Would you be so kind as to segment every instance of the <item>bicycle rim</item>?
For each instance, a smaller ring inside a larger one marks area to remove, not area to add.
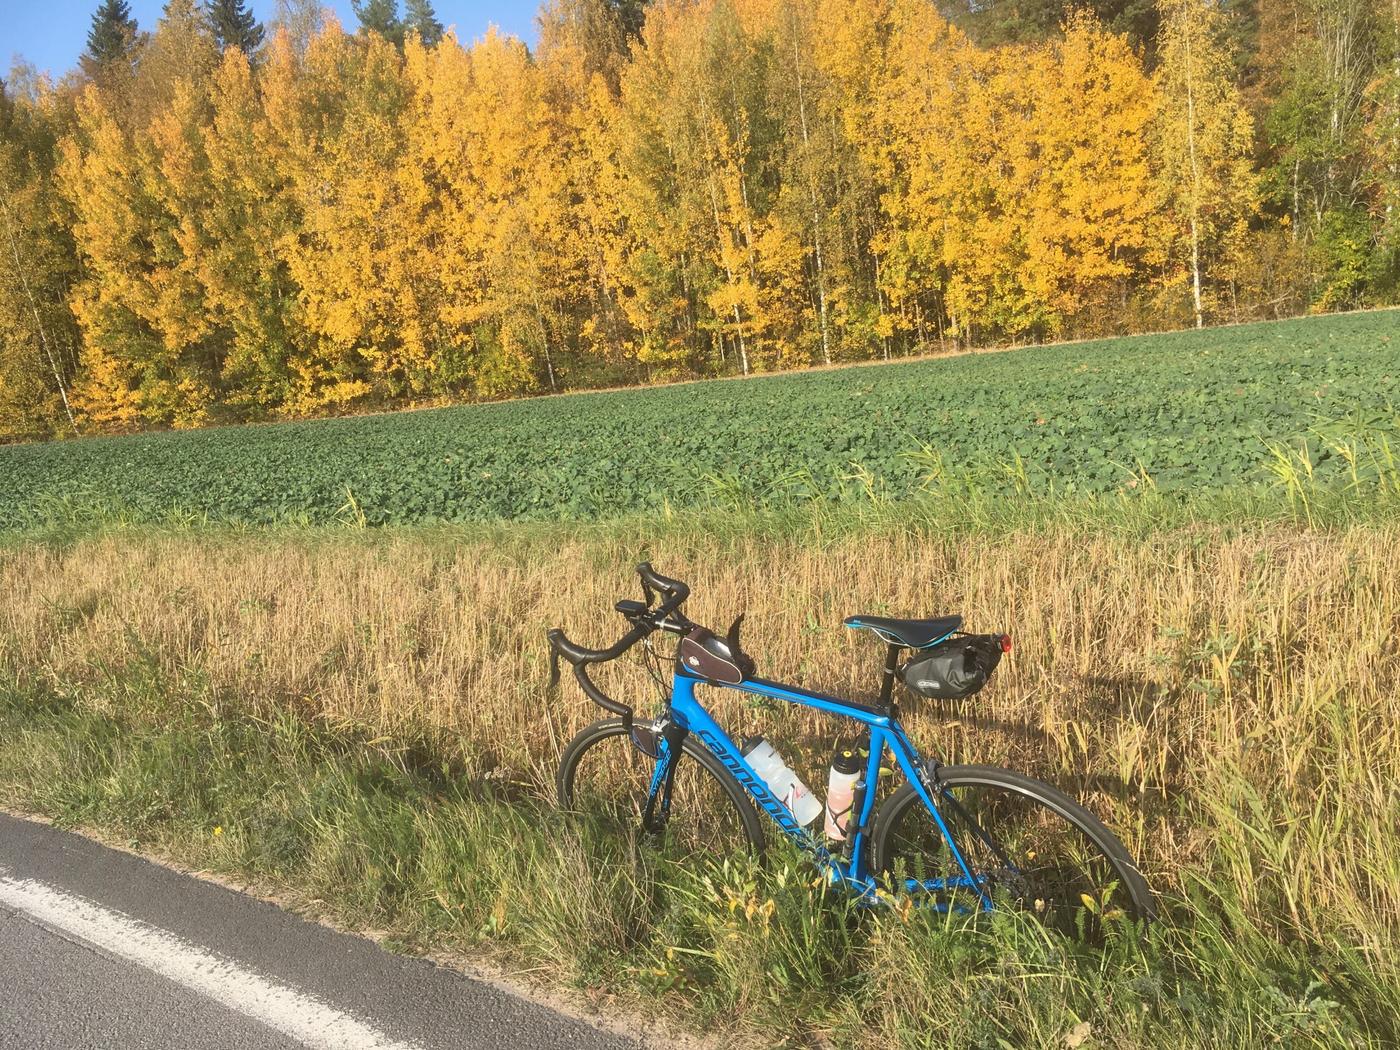
[[[560,806],[577,816],[590,835],[636,837],[642,830],[642,820],[655,761],[637,750],[619,722],[600,723],[584,731],[566,751],[559,771],[558,788]],[[755,811],[727,771],[713,769],[709,756],[687,741],[675,771],[670,812],[663,833],[652,837],[667,855],[682,861],[702,857],[718,860],[737,853],[758,854],[762,848],[762,830]]]
[[[938,800],[939,813],[966,861],[965,871],[933,817],[912,789],[906,787],[889,800],[877,826],[876,860],[891,889],[943,910],[973,913],[984,908],[984,897],[995,907],[1010,907],[1038,917],[1044,924],[1063,933],[1083,937],[1098,937],[1114,920],[1150,918],[1155,911],[1149,890],[1123,846],[1096,818],[1054,788],[1010,772],[982,767],[954,767],[941,772],[942,793]]]

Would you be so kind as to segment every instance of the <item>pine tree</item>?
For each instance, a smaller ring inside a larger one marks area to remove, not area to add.
[[[352,8],[364,32],[377,34],[401,47],[404,37],[405,26],[399,17],[397,0],[352,0]]]
[[[215,38],[220,50],[236,48],[246,55],[252,55],[262,43],[265,35],[263,26],[258,22],[252,11],[247,8],[244,0],[209,0],[209,15]]]
[[[612,7],[625,31],[629,36],[635,38],[640,37],[646,17],[646,10],[651,0],[608,0],[608,5]]]
[[[1160,19],[1155,0],[1006,0],[938,0],[937,6],[942,13],[982,47],[1010,43],[1032,43],[1056,36],[1076,13],[1089,12],[1114,32],[1128,35],[1134,45],[1151,49],[1160,26]]]
[[[405,13],[402,29],[403,34],[416,33],[426,47],[434,47],[441,41],[444,29],[443,25],[437,18],[431,0],[406,0]]]
[[[138,27],[127,0],[104,0],[93,15],[87,41],[87,51],[83,58],[83,63],[89,74],[95,74],[120,61],[129,59],[135,44]]]

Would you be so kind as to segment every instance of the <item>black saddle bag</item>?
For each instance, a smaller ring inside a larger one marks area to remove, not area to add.
[[[941,700],[961,700],[976,694],[985,686],[1000,662],[1005,649],[1003,635],[959,635],[920,652],[900,668],[901,679],[910,690],[922,697]]]

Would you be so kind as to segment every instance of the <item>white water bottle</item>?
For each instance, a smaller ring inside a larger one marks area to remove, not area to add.
[[[859,754],[852,750],[840,750],[836,754],[829,772],[827,798],[825,809],[825,834],[832,842],[842,842],[846,839],[853,808],[856,786],[861,776],[862,766]]]
[[[744,758],[769,788],[793,813],[799,825],[808,826],[823,812],[823,806],[772,746],[761,736],[750,742],[744,751]]]

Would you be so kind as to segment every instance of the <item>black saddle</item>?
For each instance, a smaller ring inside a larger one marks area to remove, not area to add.
[[[927,619],[899,619],[863,615],[848,617],[844,622],[847,627],[870,629],[888,643],[914,649],[923,649],[942,641],[958,630],[963,625],[963,617],[958,615]]]

